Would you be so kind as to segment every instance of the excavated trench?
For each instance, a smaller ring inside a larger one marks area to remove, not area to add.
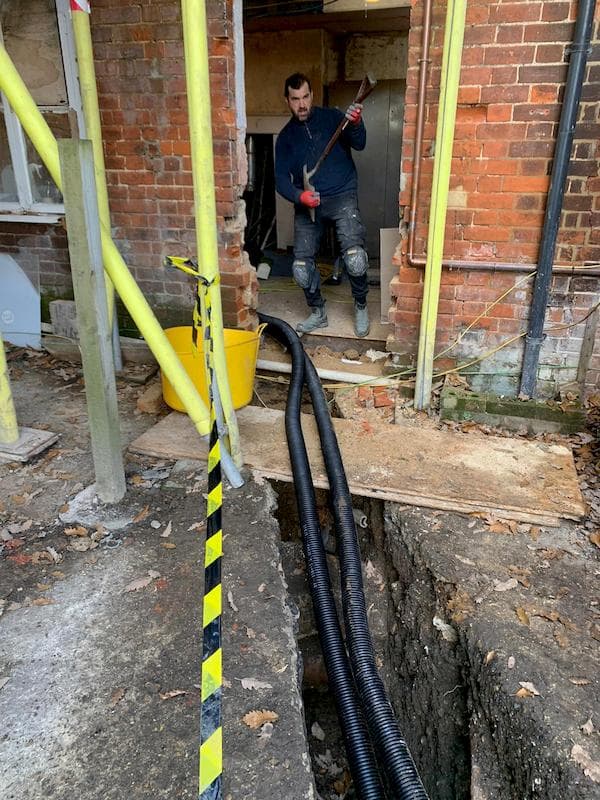
[[[469,622],[469,596],[426,559],[419,545],[419,530],[432,525],[425,510],[412,509],[363,497],[353,497],[353,505],[365,521],[365,528],[358,526],[368,616],[378,666],[402,730],[431,800],[503,800],[595,798],[594,786],[560,753],[546,731],[548,722],[505,690],[496,653],[487,650],[487,630]],[[291,602],[298,609],[297,641],[302,658],[305,718],[317,787],[323,800],[356,797],[351,786],[340,732],[317,637],[305,571],[294,488],[291,484],[272,482],[278,498],[277,517],[281,533],[281,555]],[[339,574],[332,523],[326,491],[317,490],[317,501],[337,604],[340,609]]]

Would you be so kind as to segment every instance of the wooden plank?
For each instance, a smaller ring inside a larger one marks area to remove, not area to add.
[[[558,525],[560,518],[580,519],[585,511],[571,452],[561,445],[490,436],[481,437],[431,429],[382,424],[362,424],[351,420],[333,419],[350,489],[353,494],[458,512],[491,512],[500,517],[546,525]],[[285,431],[283,412],[248,405],[237,414],[246,465],[259,474],[283,481],[292,481]],[[139,453],[168,458],[206,458],[206,444],[194,431],[186,415],[173,413],[133,442],[129,449]],[[302,424],[315,487],[328,486],[314,417],[302,414]]]
[[[95,187],[92,146],[90,141],[58,140],[72,277],[77,315],[97,489],[100,499],[108,503],[118,502],[125,495],[126,487],[120,437],[116,388],[112,350],[112,331],[109,323],[102,257],[98,211]]]

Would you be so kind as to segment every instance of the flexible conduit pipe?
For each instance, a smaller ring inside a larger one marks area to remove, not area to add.
[[[400,730],[376,667],[374,653],[368,625],[359,551],[351,499],[338,445],[326,400],[316,370],[306,355],[298,337],[288,324],[260,313],[259,320],[268,324],[267,331],[290,349],[293,366],[292,377],[286,409],[286,429],[304,541],[306,536],[304,519],[314,520],[315,531],[310,532],[311,549],[305,548],[311,590],[317,565],[312,559],[321,559],[326,570],[325,555],[316,515],[314,491],[301,430],[299,418],[302,385],[305,378],[312,399],[331,492],[331,502],[338,536],[345,624],[353,675],[376,747],[392,789],[392,796],[398,800],[427,800],[427,796]],[[297,476],[298,467],[294,465],[300,452],[306,468]],[[327,644],[321,640],[330,682],[332,678],[328,664]],[[346,709],[338,707],[343,732],[346,736],[344,713]],[[321,579],[327,582],[327,591],[330,595],[329,577],[326,571]],[[335,627],[339,630],[336,614]]]
[[[315,493],[304,439],[300,422],[301,399],[305,376],[305,354],[299,339],[291,327],[278,319],[259,313],[260,322],[268,324],[267,331],[290,350],[293,367],[285,413],[285,426],[299,513],[303,546],[307,567],[307,576],[313,603],[316,622],[329,682],[334,698],[348,756],[349,766],[359,797],[363,800],[381,800],[385,798],[366,724],[353,679],[339,624],[316,507]]]
[[[427,800],[427,796],[378,672],[369,627],[363,585],[360,554],[351,497],[336,436],[325,396],[315,368],[309,358],[305,355],[306,382],[312,401],[330,488],[330,499],[338,541],[344,618],[347,642],[353,674],[377,752],[392,788],[394,798],[401,800]]]

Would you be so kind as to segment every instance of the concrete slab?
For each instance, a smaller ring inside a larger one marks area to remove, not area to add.
[[[42,600],[33,586],[24,594],[10,593],[13,603],[3,617],[0,641],[0,717],[2,721],[2,758],[0,762],[0,794],[4,800],[84,797],[95,800],[197,798],[197,768],[203,545],[206,481],[202,474],[188,475],[177,490],[131,488],[126,503],[118,507],[122,516],[135,507],[139,518],[117,537],[87,552],[66,552],[60,564],[49,568]],[[277,545],[279,534],[272,512],[274,500],[270,486],[249,480],[242,489],[225,491],[224,511],[223,612],[224,690],[224,797],[264,800],[272,797],[309,800],[316,797],[305,735],[293,617],[288,605]],[[271,709],[279,716],[271,732],[250,729],[241,719],[248,711]],[[0,595],[6,595],[9,561],[0,572]],[[131,582],[152,574],[147,586],[128,592]],[[262,688],[245,688],[242,679],[260,679]],[[169,538],[160,537],[169,521],[171,525]],[[200,531],[189,527],[200,521]],[[62,538],[62,525],[55,535]]]

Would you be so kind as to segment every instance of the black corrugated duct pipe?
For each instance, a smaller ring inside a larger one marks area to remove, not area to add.
[[[570,163],[572,143],[576,124],[586,63],[589,50],[596,0],[580,0],[572,45],[570,49],[570,60],[553,162],[551,178],[531,306],[528,333],[526,337],[520,388],[520,395],[532,397],[535,393],[540,350],[544,338],[543,330],[552,274],[553,262],[567,175]]]
[[[336,527],[341,575],[345,628],[352,672],[378,755],[391,787],[391,796],[396,800],[428,800],[424,789],[377,670],[367,617],[362,578],[360,555],[350,494],[338,444],[324,393],[314,366],[305,354],[299,339],[293,330],[284,322],[259,313],[260,322],[268,322],[267,331],[289,347],[292,356],[293,372],[286,410],[286,429],[299,508],[307,515],[316,513],[308,504],[314,503],[314,492],[308,464],[300,476],[302,483],[297,482],[294,463],[300,450],[307,459],[299,421],[301,388],[305,379],[311,396],[330,488],[330,499]],[[324,552],[319,531],[316,556],[320,559]],[[315,565],[308,561],[309,582]],[[324,656],[327,665],[327,654],[322,640]],[[302,358],[302,369],[297,363]]]
[[[358,797],[362,800],[384,800],[385,796],[362,708],[357,694],[339,624],[316,507],[316,501],[311,473],[300,421],[301,398],[305,377],[305,360],[303,348],[298,337],[290,326],[278,319],[260,314],[260,321],[268,324],[267,331],[291,351],[292,371],[285,414],[286,433],[299,514],[308,581],[313,603],[318,632],[330,686],[336,706],[344,739],[350,769]]]
[[[342,598],[347,645],[354,677],[377,753],[393,790],[393,797],[399,800],[427,800],[427,796],[378,672],[369,627],[363,585],[360,554],[351,498],[339,447],[325,396],[315,367],[305,354],[306,383],[310,393],[322,447],[330,490],[330,501],[335,523],[340,563]]]

